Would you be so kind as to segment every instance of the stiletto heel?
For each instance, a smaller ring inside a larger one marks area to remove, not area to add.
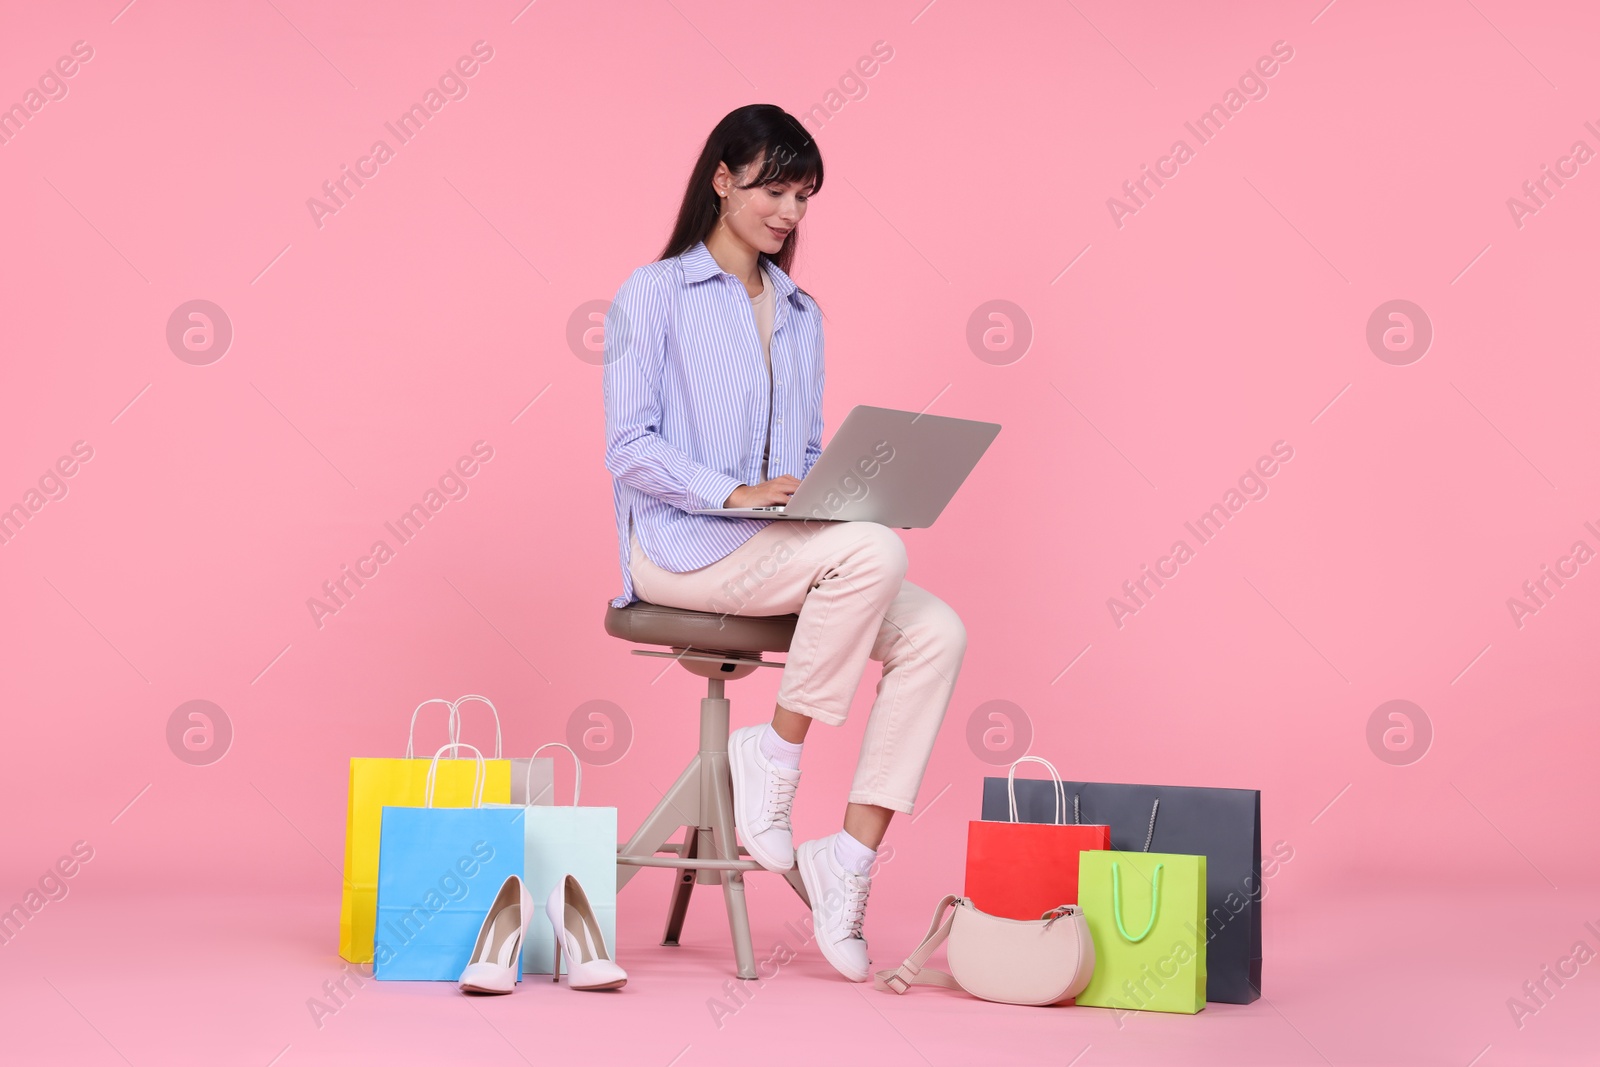
[[[512,875],[505,880],[485,916],[471,957],[458,982],[461,992],[504,994],[512,992],[520,976],[519,955],[527,927],[533,916],[533,901],[520,877]]]
[[[575,877],[567,874],[553,890],[546,902],[546,914],[551,923],[556,947],[553,980],[559,980],[561,955],[564,947],[568,962],[568,986],[576,990],[620,989],[627,981],[627,972],[611,959],[604,937],[583,889]]]

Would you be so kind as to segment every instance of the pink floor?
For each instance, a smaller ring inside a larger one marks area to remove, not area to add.
[[[579,993],[530,977],[508,998],[465,998],[448,983],[355,983],[337,1011],[315,1018],[309,1005],[342,970],[336,955],[336,899],[325,895],[229,899],[188,895],[105,899],[85,891],[48,906],[0,954],[6,1063],[91,1065],[538,1064],[872,1063],[877,1064],[1197,1064],[1258,1065],[1433,1064],[1480,1067],[1597,1063],[1600,966],[1584,966],[1518,1028],[1505,1002],[1582,940],[1600,942],[1574,914],[1600,925],[1600,892],[1549,888],[1467,894],[1441,887],[1410,895],[1353,894],[1314,908],[1298,906],[1293,887],[1281,887],[1267,905],[1266,997],[1251,1006],[1213,1005],[1195,1017],[1140,1013],[1118,1022],[1105,1008],[1009,1008],[926,987],[898,997],[838,979],[811,946],[762,984],[734,983],[719,892],[697,891],[681,948],[657,947],[666,872],[642,873],[622,894],[619,959],[631,972],[631,983],[619,993]],[[916,942],[936,895],[931,888],[889,884],[874,895],[867,926],[876,965],[887,966]],[[750,890],[759,959],[803,911],[786,886],[758,876]]]

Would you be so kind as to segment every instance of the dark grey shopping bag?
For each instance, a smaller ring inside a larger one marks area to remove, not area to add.
[[[1112,850],[1203,855],[1207,857],[1207,1001],[1248,1004],[1260,996],[1262,960],[1260,794],[1258,790],[1075,782],[1064,782],[1068,803],[1075,801],[1074,822],[1110,825]],[[1056,788],[1050,780],[1018,779],[1014,782],[1019,821],[1049,823],[1055,822]],[[984,778],[982,819],[1005,820],[1009,814],[1006,777]]]

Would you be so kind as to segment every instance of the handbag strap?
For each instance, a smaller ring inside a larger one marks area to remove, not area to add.
[[[955,978],[947,972],[924,965],[933,952],[948,938],[955,916],[954,908],[965,903],[964,899],[951,894],[943,897],[937,905],[927,933],[923,940],[899,967],[881,970],[874,973],[874,988],[903,995],[912,984],[935,985],[965,991]],[[950,916],[945,918],[946,909],[950,909]]]
[[[873,977],[875,989],[903,994],[914,984],[934,985],[966,992],[965,988],[949,972],[925,966],[927,960],[949,936],[955,919],[956,908],[965,907],[976,909],[969,899],[950,894],[939,900],[925,938],[899,967],[876,971]],[[1046,931],[1057,919],[1080,912],[1077,905],[1063,904],[1044,912],[1040,917]],[[945,918],[946,909],[950,909],[949,917]]]

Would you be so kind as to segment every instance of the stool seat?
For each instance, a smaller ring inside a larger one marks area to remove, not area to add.
[[[720,652],[787,652],[799,617],[795,614],[772,616],[743,616],[699,611],[636,601],[623,608],[608,606],[605,619],[605,631],[612,636],[635,643]]]

